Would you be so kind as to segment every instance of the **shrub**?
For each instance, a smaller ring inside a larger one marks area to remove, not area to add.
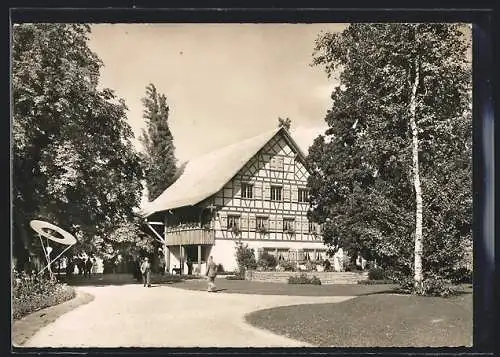
[[[223,273],[225,272],[224,268],[222,264],[218,264],[217,267],[217,272],[218,274]]]
[[[243,244],[240,242],[236,242],[236,259],[239,271],[240,274],[244,275],[244,272],[248,269],[256,269],[257,265],[255,257],[254,249],[248,248],[248,244]]]
[[[314,276],[309,280],[312,282],[309,282],[313,285],[320,285],[322,284],[320,279],[318,277]]]
[[[432,296],[447,297],[456,294],[457,292],[451,285],[450,281],[438,278],[427,278],[423,280],[421,285],[417,287],[414,282],[413,278],[405,278],[398,281],[399,287],[398,291],[402,293],[419,295],[426,296]]]
[[[306,270],[309,271],[315,271],[316,269],[316,264],[310,261],[307,261],[305,264]]]
[[[323,262],[324,270],[325,271],[330,271],[332,269],[330,261],[327,259]]]
[[[296,264],[290,261],[282,261],[279,265],[281,266],[284,271],[296,271],[297,267]]]
[[[358,284],[363,285],[370,285],[387,284],[393,284],[393,281],[388,279],[383,279],[385,280],[362,280],[358,281]]]
[[[19,273],[13,270],[12,289],[12,305],[13,319],[18,319],[24,316],[41,309],[56,305],[71,299],[75,296],[75,292],[73,288],[44,277],[36,275],[28,275],[23,272]]]
[[[257,265],[265,269],[273,269],[277,266],[277,261],[276,257],[272,255],[267,252],[263,252],[259,258]]]
[[[473,278],[473,272],[469,269],[465,267],[461,267],[454,270],[450,273],[449,277],[452,282],[456,284],[461,284],[465,283],[468,284],[472,284]]]
[[[321,280],[315,276],[314,275],[311,279],[305,274],[301,273],[303,274],[292,276],[291,275],[288,279],[288,284],[304,284],[321,285]]]
[[[368,272],[368,279],[371,280],[385,280],[387,277],[387,275],[384,269],[380,267],[375,267],[377,268],[371,268]]]

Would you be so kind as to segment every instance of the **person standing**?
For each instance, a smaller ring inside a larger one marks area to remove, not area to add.
[[[217,266],[215,262],[214,263],[213,258],[214,257],[210,256],[208,261],[207,266],[206,274],[208,278],[208,286],[207,291],[210,292],[214,292],[216,291],[215,278],[217,274]]]
[[[141,270],[142,278],[143,283],[144,287],[151,287],[150,280],[150,276],[151,266],[148,257],[145,257],[143,262],[142,262],[140,270]]]
[[[89,258],[91,257],[87,257],[87,259],[85,263],[85,269],[86,275],[89,279],[91,277],[92,269],[93,264],[91,259]]]

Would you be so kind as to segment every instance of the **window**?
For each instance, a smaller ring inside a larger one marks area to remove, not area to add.
[[[292,218],[284,218],[283,221],[283,231],[286,232],[294,232],[294,224],[295,220]]]
[[[256,229],[257,231],[264,230],[268,230],[269,228],[269,222],[268,217],[256,217]]]
[[[271,200],[276,201],[281,201],[282,199],[282,187],[280,186],[271,186]]]
[[[282,171],[284,170],[284,158],[282,157],[274,157],[272,158],[271,159],[271,170]]]
[[[253,198],[253,185],[245,183],[242,183],[241,188],[241,197],[244,198]]]
[[[309,221],[308,226],[308,231],[309,233],[313,233],[316,232],[316,226],[314,222]]]
[[[298,191],[298,202],[308,202],[308,190],[306,189],[299,188]]]
[[[239,221],[240,217],[236,215],[228,215],[227,218],[227,229],[229,230],[234,229],[238,229],[240,228]]]

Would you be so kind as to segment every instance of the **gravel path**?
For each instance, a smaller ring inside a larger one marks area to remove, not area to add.
[[[252,311],[279,306],[318,303],[332,303],[344,301],[352,298],[352,296],[325,296],[321,297],[307,296],[290,296],[210,293],[202,291],[191,291],[168,286],[154,286],[146,289],[140,285],[121,285],[123,286],[79,287],[81,291],[94,295],[95,300],[64,315],[38,332],[23,345],[27,347],[296,347],[309,346],[308,344],[252,327],[244,321],[244,316]]]

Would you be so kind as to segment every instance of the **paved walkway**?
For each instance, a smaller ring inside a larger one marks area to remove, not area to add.
[[[121,286],[89,287],[78,288],[95,296],[94,301],[79,307],[61,317],[41,330],[25,343],[25,347],[296,347],[309,346],[308,344],[271,333],[251,326],[244,321],[244,315],[252,311],[279,306],[315,303],[340,302],[353,298],[348,296],[336,297],[289,296],[209,293],[201,291],[191,291],[168,286],[154,286],[148,289],[138,285],[125,285]]]

